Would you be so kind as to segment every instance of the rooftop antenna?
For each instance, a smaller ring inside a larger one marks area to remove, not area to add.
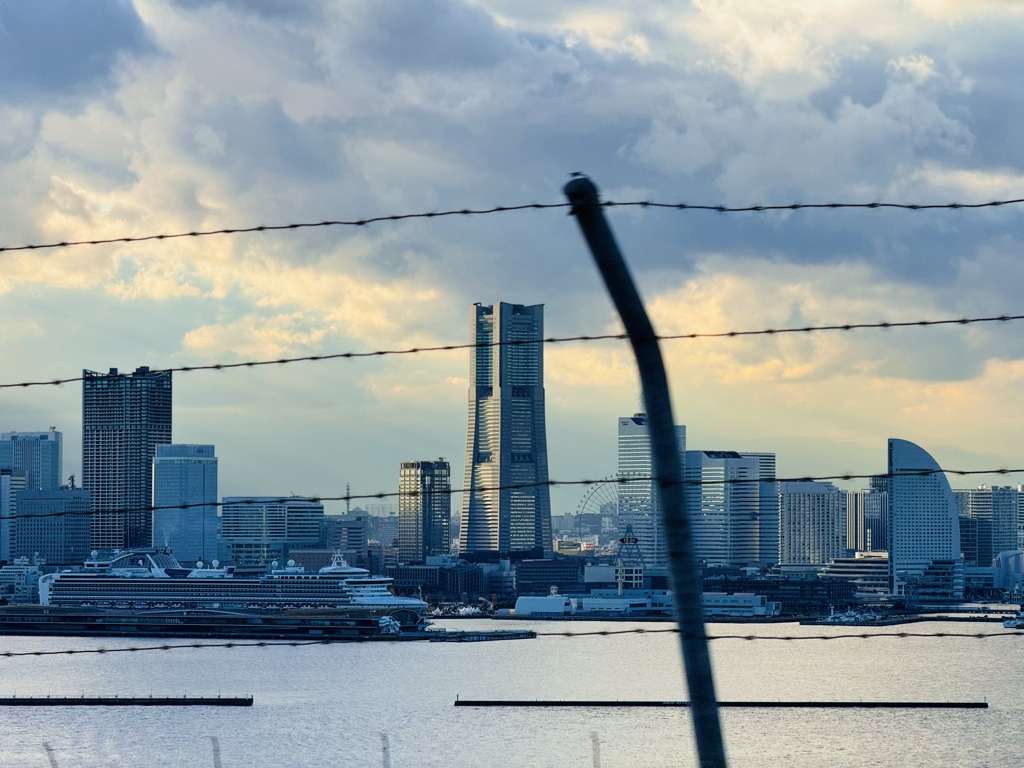
[[[351,512],[351,500],[350,483],[346,482],[346,516]]]

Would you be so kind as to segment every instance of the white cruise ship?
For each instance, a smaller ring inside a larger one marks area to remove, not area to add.
[[[251,577],[236,575],[234,567],[220,567],[215,560],[209,568],[198,562],[196,569],[183,567],[167,549],[149,548],[115,553],[109,557],[102,557],[96,552],[86,561],[84,571],[45,574],[39,578],[40,604],[52,606],[110,608],[137,610],[170,609],[203,609],[281,611],[304,609],[328,609],[365,616],[400,616],[405,626],[414,615],[420,618],[428,606],[422,600],[394,596],[389,589],[391,578],[370,575],[366,569],[349,566],[340,555],[335,555],[332,565],[308,573],[292,561],[282,569],[275,562],[269,572]]]

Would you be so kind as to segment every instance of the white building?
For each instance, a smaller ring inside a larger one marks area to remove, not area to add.
[[[695,556],[711,565],[732,565],[743,566],[760,563],[759,525],[761,489],[761,461],[756,457],[747,457],[735,451],[687,451],[684,470],[685,490],[685,505],[693,536]]]
[[[893,594],[906,597],[910,603],[920,600],[962,600],[964,585],[963,557],[961,553],[957,507],[951,488],[939,465],[924,449],[906,440],[890,438],[888,444],[889,495],[891,520],[889,553]]]
[[[663,522],[659,513],[657,487],[651,480],[655,473],[652,456],[648,416],[642,412],[629,417],[619,417],[618,424],[617,479],[627,481],[618,485],[618,514],[620,535],[625,536],[627,527],[632,528],[632,536],[636,537],[646,567],[658,568],[667,566],[667,550]],[[686,426],[675,425],[675,432],[681,459],[686,455]]]
[[[213,445],[164,444],[156,446],[156,454],[153,460],[153,505],[158,508],[183,505],[176,509],[156,509],[153,513],[153,546],[170,548],[179,562],[190,563],[201,560],[209,562],[217,556],[217,540],[220,521],[216,504],[218,497],[218,463]]]

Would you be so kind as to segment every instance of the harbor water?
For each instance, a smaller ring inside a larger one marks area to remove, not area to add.
[[[362,643],[315,646],[154,651],[97,655],[0,657],[0,696],[179,696],[254,695],[255,706],[243,708],[5,708],[0,723],[0,765],[58,766],[212,766],[215,737],[223,766],[527,766],[594,766],[596,751],[601,766],[695,766],[689,713],[684,709],[478,709],[453,706],[455,699],[686,700],[677,640],[673,634],[632,634],[473,643]],[[1018,737],[1024,727],[1024,636],[995,636],[982,639],[958,637],[813,640],[713,640],[712,648],[719,698],[733,700],[879,700],[988,701],[991,708],[978,710],[732,709],[721,712],[731,766],[1019,766],[1024,760]],[[1004,633],[997,623],[933,623],[881,628],[714,624],[711,635],[808,636],[897,632]],[[478,621],[450,622],[450,629],[535,629],[540,632],[587,632],[645,627],[664,630],[665,624]],[[163,644],[158,640],[2,637],[0,651],[37,651]]]

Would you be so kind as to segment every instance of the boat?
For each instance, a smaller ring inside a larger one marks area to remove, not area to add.
[[[812,621],[807,623],[822,625],[855,626],[862,626],[880,623],[882,617],[873,611],[857,611],[851,608],[841,613],[837,613],[833,607],[828,617]]]
[[[1021,610],[1017,616],[1006,619],[1003,623],[1004,628],[1011,629],[1024,629],[1024,610]]]
[[[338,552],[330,565],[310,573],[290,560],[283,568],[275,560],[268,571],[247,576],[231,566],[222,567],[216,560],[207,568],[201,561],[193,568],[183,567],[167,548],[145,548],[102,555],[94,550],[81,571],[65,571],[43,575],[39,579],[40,605],[45,606],[125,611],[238,611],[264,613],[272,612],[323,611],[370,619],[389,617],[404,630],[422,628],[427,604],[419,599],[394,596],[389,589],[393,579],[372,575],[366,569],[350,566]],[[386,622],[380,626],[393,630],[393,624]]]

